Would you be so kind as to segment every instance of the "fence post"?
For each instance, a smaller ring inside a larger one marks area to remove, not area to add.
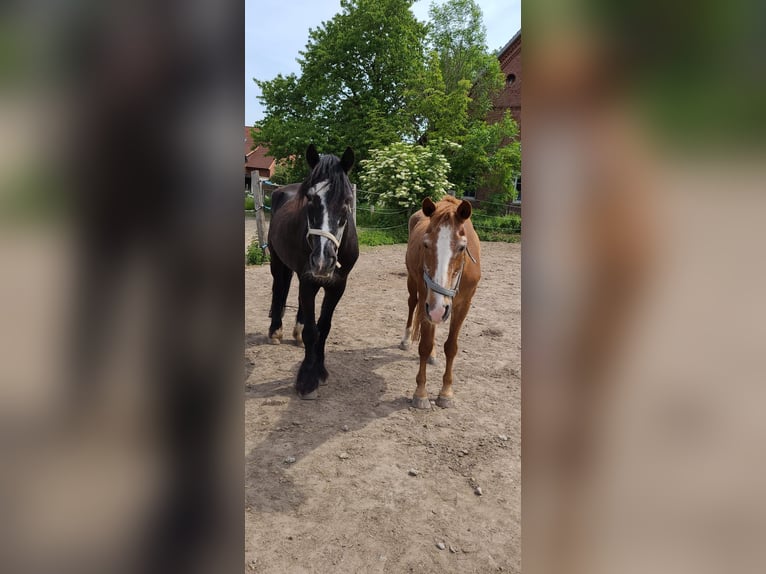
[[[254,185],[252,185],[254,200],[254,205],[256,217],[256,227],[258,244],[264,254],[267,254],[267,238],[265,232],[265,223],[264,194],[262,184],[259,176],[256,176],[256,181]]]
[[[352,184],[353,202],[352,212],[354,224],[356,227],[356,223],[357,201],[357,188],[356,184]]]

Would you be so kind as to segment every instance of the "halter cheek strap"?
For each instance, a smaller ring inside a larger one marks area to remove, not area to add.
[[[463,270],[465,263],[465,256],[464,258],[459,271],[454,289],[449,289],[442,286],[435,282],[428,274],[424,268],[423,277],[427,287],[431,290],[444,296],[452,298],[457,294],[462,276]],[[466,248],[466,253],[475,264],[477,262],[468,249]]]
[[[331,233],[327,231],[321,229],[309,228],[307,234],[307,240],[310,235],[315,235],[324,237],[330,240],[335,246],[337,251],[340,246],[340,241]],[[340,262],[336,260],[336,267],[340,269],[341,265]]]
[[[448,289],[443,287],[437,283],[433,281],[425,270],[423,272],[423,277],[426,284],[429,289],[444,296],[452,298],[456,295],[459,285],[460,277],[458,277],[458,283],[455,289]]]

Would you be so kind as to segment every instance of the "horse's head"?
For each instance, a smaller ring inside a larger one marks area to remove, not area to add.
[[[300,193],[304,194],[307,200],[308,240],[311,247],[308,272],[316,278],[326,279],[332,276],[336,267],[340,265],[338,261],[338,251],[352,210],[353,194],[347,175],[354,163],[354,151],[348,146],[341,159],[333,155],[319,155],[312,143],[307,150],[306,157],[312,172],[300,188]]]
[[[423,237],[423,259],[424,279],[427,289],[427,295],[425,303],[425,310],[428,320],[436,324],[448,319],[453,299],[458,289],[465,259],[465,252],[468,245],[465,229],[465,223],[470,217],[472,209],[469,201],[459,200],[448,196],[440,202],[439,207],[429,198],[423,200],[422,211],[429,219],[428,225]]]

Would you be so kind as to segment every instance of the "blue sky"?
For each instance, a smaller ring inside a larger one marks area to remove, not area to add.
[[[300,69],[296,61],[299,51],[304,49],[308,39],[308,29],[317,27],[340,11],[340,0],[245,0],[245,122],[248,126],[262,117],[262,109],[257,99],[258,90],[252,78],[269,80],[280,74],[300,73]],[[521,28],[521,0],[476,0],[483,12],[483,17],[487,32],[487,45],[492,50],[502,47]],[[428,10],[432,0],[417,0],[412,9],[418,19],[424,21],[428,19]],[[438,5],[444,0],[435,0]]]

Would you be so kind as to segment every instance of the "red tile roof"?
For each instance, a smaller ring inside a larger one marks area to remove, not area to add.
[[[268,177],[272,176],[275,165],[275,159],[268,155],[268,150],[263,146],[256,146],[254,149],[254,143],[251,136],[252,127],[245,125],[244,130],[245,156],[245,171],[251,171],[257,169],[262,176]]]

